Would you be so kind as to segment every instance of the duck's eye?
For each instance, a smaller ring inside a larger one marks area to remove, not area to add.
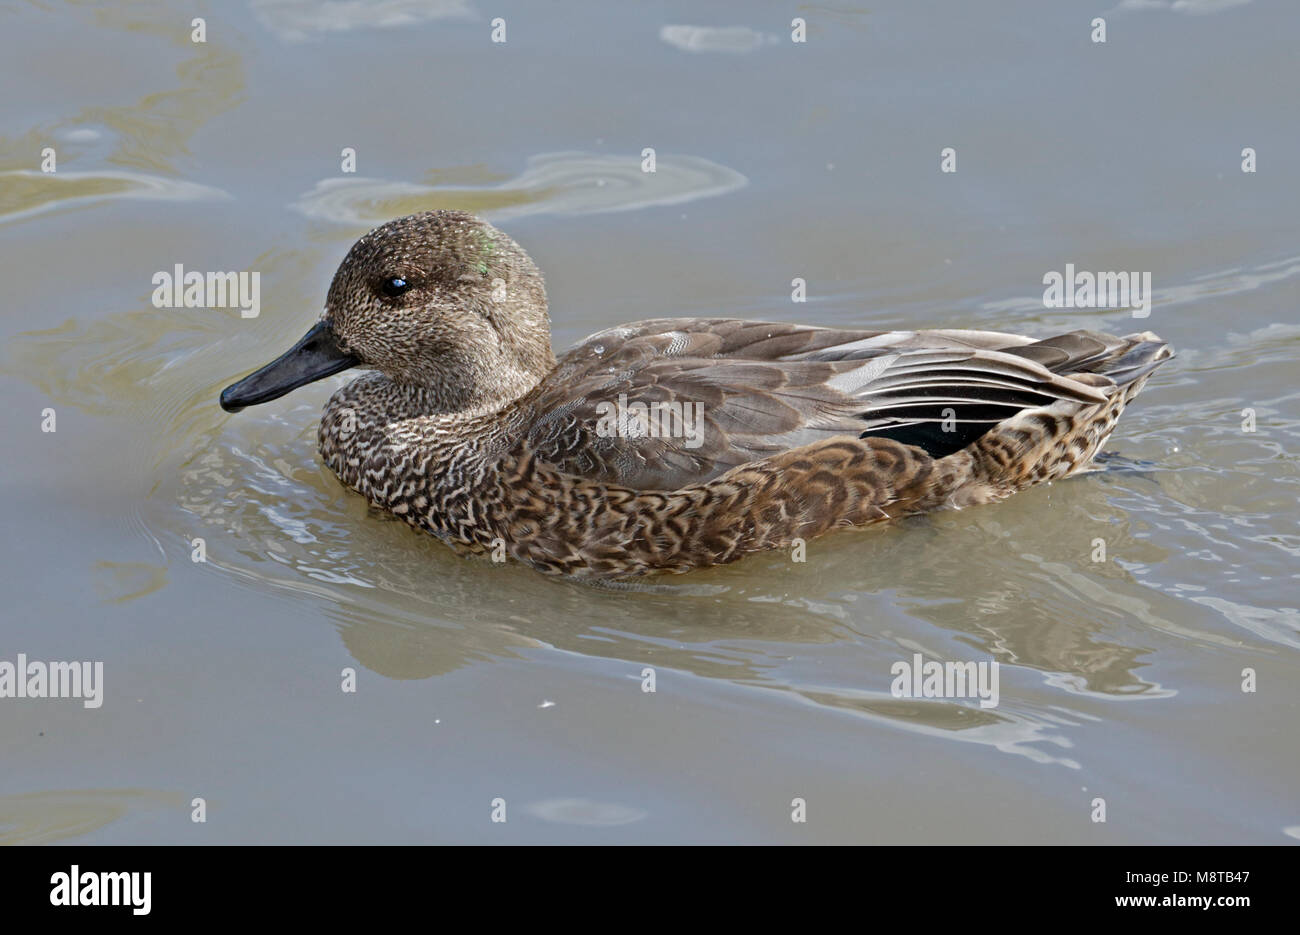
[[[409,286],[408,282],[404,278],[398,277],[394,277],[386,279],[382,282],[381,289],[385,296],[391,297],[395,297],[399,296],[408,290]]]

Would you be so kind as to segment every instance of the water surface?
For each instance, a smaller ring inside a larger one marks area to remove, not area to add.
[[[259,0],[246,4],[134,3],[13,5],[0,14],[0,274],[4,282],[4,613],[0,659],[103,660],[105,703],[0,699],[0,842],[817,842],[1288,843],[1300,824],[1300,617],[1297,612],[1300,241],[1294,9],[1285,3],[1005,3],[624,4]],[[1076,328],[1156,331],[1179,350],[1120,421],[1111,469],[1024,493],[1005,503],[814,540],[803,564],[775,554],[633,590],[606,592],[461,558],[370,510],[322,468],[313,449],[318,411],[338,379],[232,417],[215,405],[220,388],[289,347],[319,314],[332,271],[358,233],[393,216],[439,206],[483,213],[525,245],[547,275],[556,349],[618,322],[673,314],[728,315],[868,328],[975,327],[1043,335]],[[1155,294],[1150,319],[1104,310],[1043,308],[1042,275],[1064,268],[1151,271]],[[1000,703],[892,697],[890,666],[913,657],[1000,662]],[[151,275],[179,263],[192,270],[260,270],[262,311],[154,308]],[[207,18],[207,43],[190,42],[192,17]],[[957,173],[938,171],[943,147],[957,150]],[[42,148],[56,148],[58,173],[40,172]],[[1088,39],[1096,15],[1107,18],[1107,43]],[[789,41],[794,16],[807,20],[807,43]],[[1258,172],[1240,171],[1243,147],[1257,151]],[[493,17],[507,20],[507,42],[491,43]],[[807,281],[808,302],[791,303],[793,278]],[[345,147],[357,151],[357,172],[339,171]],[[640,171],[644,148],[656,149],[657,173]],[[207,822],[191,822],[193,798],[206,799]],[[791,822],[793,799],[807,802],[807,822]]]

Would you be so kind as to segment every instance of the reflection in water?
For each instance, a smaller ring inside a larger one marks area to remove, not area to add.
[[[184,803],[181,795],[141,789],[54,791],[0,796],[0,845],[37,845],[55,843],[86,835],[122,818],[131,812],[154,808],[178,807]]]
[[[1245,605],[1210,595],[1200,595],[1187,598],[1214,609],[1239,626],[1265,639],[1300,649],[1300,611],[1293,607],[1276,609]]]
[[[699,157],[662,154],[657,157],[656,172],[643,172],[639,156],[621,156],[571,152],[534,155],[521,175],[496,185],[475,187],[446,184],[418,184],[363,178],[330,178],[321,181],[292,206],[307,216],[340,224],[371,227],[395,217],[433,208],[459,208],[497,221],[535,214],[580,214],[612,212],[684,203],[733,191],[747,184],[746,178],[734,170]]]
[[[1061,732],[1062,726],[1072,726],[1077,722],[1054,715],[1030,714],[1013,711],[994,712],[952,702],[901,700],[886,695],[873,695],[843,689],[833,692],[795,689],[801,696],[820,705],[866,717],[929,736],[988,746],[1005,753],[1023,756],[1036,763],[1060,765],[1072,769],[1080,769],[1077,760],[1057,755],[1043,749],[1044,744],[1067,749],[1073,745]]]

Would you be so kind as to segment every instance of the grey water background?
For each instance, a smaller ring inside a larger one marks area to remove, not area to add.
[[[105,703],[95,711],[74,700],[0,699],[0,842],[813,842],[1292,843],[1300,833],[1300,619],[1297,614],[1298,214],[1297,7],[1289,2],[967,3],[578,3],[258,0],[248,3],[13,3],[0,10],[0,281],[4,281],[2,659],[103,660]],[[1043,335],[1076,328],[1156,331],[1179,350],[1119,422],[1116,468],[1026,492],[1005,503],[812,541],[803,564],[775,554],[617,594],[548,580],[522,568],[467,561],[370,510],[318,464],[314,425],[335,380],[231,417],[215,405],[219,388],[288,348],[319,314],[331,273],[356,235],[387,218],[436,206],[483,213],[525,245],[547,275],[556,350],[604,326],[662,315],[738,316],[867,328],[972,327]],[[1120,311],[1043,308],[1042,276],[1069,263],[1082,270],[1151,271],[1156,295],[1147,320]],[[917,653],[935,660],[999,661],[1001,703],[891,697],[891,664]],[[262,272],[261,312],[152,306],[152,274],[174,267]],[[192,17],[206,17],[207,43],[189,41]],[[938,171],[942,148],[957,150],[957,173]],[[57,174],[38,171],[45,146],[57,150]],[[357,173],[339,172],[342,148],[357,150]],[[807,20],[807,43],[790,42],[792,18]],[[808,302],[791,303],[792,278],[807,280]],[[1107,42],[1090,41],[1093,17],[1106,18]],[[640,172],[643,148],[656,149],[657,173]],[[1257,150],[1258,172],[1240,171],[1244,147]],[[493,17],[506,19],[506,43],[491,42]],[[357,670],[357,692],[340,691],[343,669]],[[192,539],[205,539],[207,563],[191,562]],[[207,822],[191,822],[193,798],[207,801]],[[57,411],[57,432],[39,430],[47,406]],[[806,800],[807,822],[790,821],[794,798]]]

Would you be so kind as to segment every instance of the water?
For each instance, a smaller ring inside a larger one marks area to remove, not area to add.
[[[0,659],[102,660],[105,702],[94,711],[73,700],[0,700],[0,842],[1287,842],[1299,836],[1300,619],[1297,614],[1298,236],[1295,9],[1286,3],[1158,3],[1101,11],[1090,3],[924,4],[545,4],[386,0],[370,10],[385,26],[367,27],[346,4],[265,0],[248,4],[22,4],[0,13],[0,275],[4,284],[4,612]],[[1006,503],[813,541],[803,564],[775,554],[633,590],[599,591],[462,558],[369,509],[320,466],[313,447],[317,412],[337,380],[232,417],[216,407],[220,388],[289,347],[319,314],[330,275],[353,238],[373,223],[426,207],[463,207],[491,217],[528,249],[548,276],[556,349],[618,322],[671,314],[758,317],[857,327],[973,327],[1041,334],[1076,328],[1156,331],[1179,350],[1120,421],[1109,470],[1021,494]],[[1151,316],[1042,306],[1042,275],[1070,263],[1083,270],[1150,270],[1155,293]],[[260,270],[262,311],[153,308],[151,276],[179,262],[194,270]],[[890,666],[919,652],[928,659],[1000,662],[1000,703],[892,697]],[[194,15],[207,17],[207,44],[188,41]],[[808,20],[808,43],[789,42],[793,15]],[[39,172],[44,146],[57,149],[58,173]],[[942,148],[956,149],[957,173],[938,171]],[[1096,15],[1107,18],[1107,43],[1088,39]],[[357,173],[339,172],[343,148],[356,149]],[[1258,172],[1241,172],[1242,148],[1257,150]],[[809,301],[790,302],[793,278],[806,279]],[[640,172],[643,148],[656,149],[657,173]],[[489,41],[496,16],[507,20],[507,43]]]

